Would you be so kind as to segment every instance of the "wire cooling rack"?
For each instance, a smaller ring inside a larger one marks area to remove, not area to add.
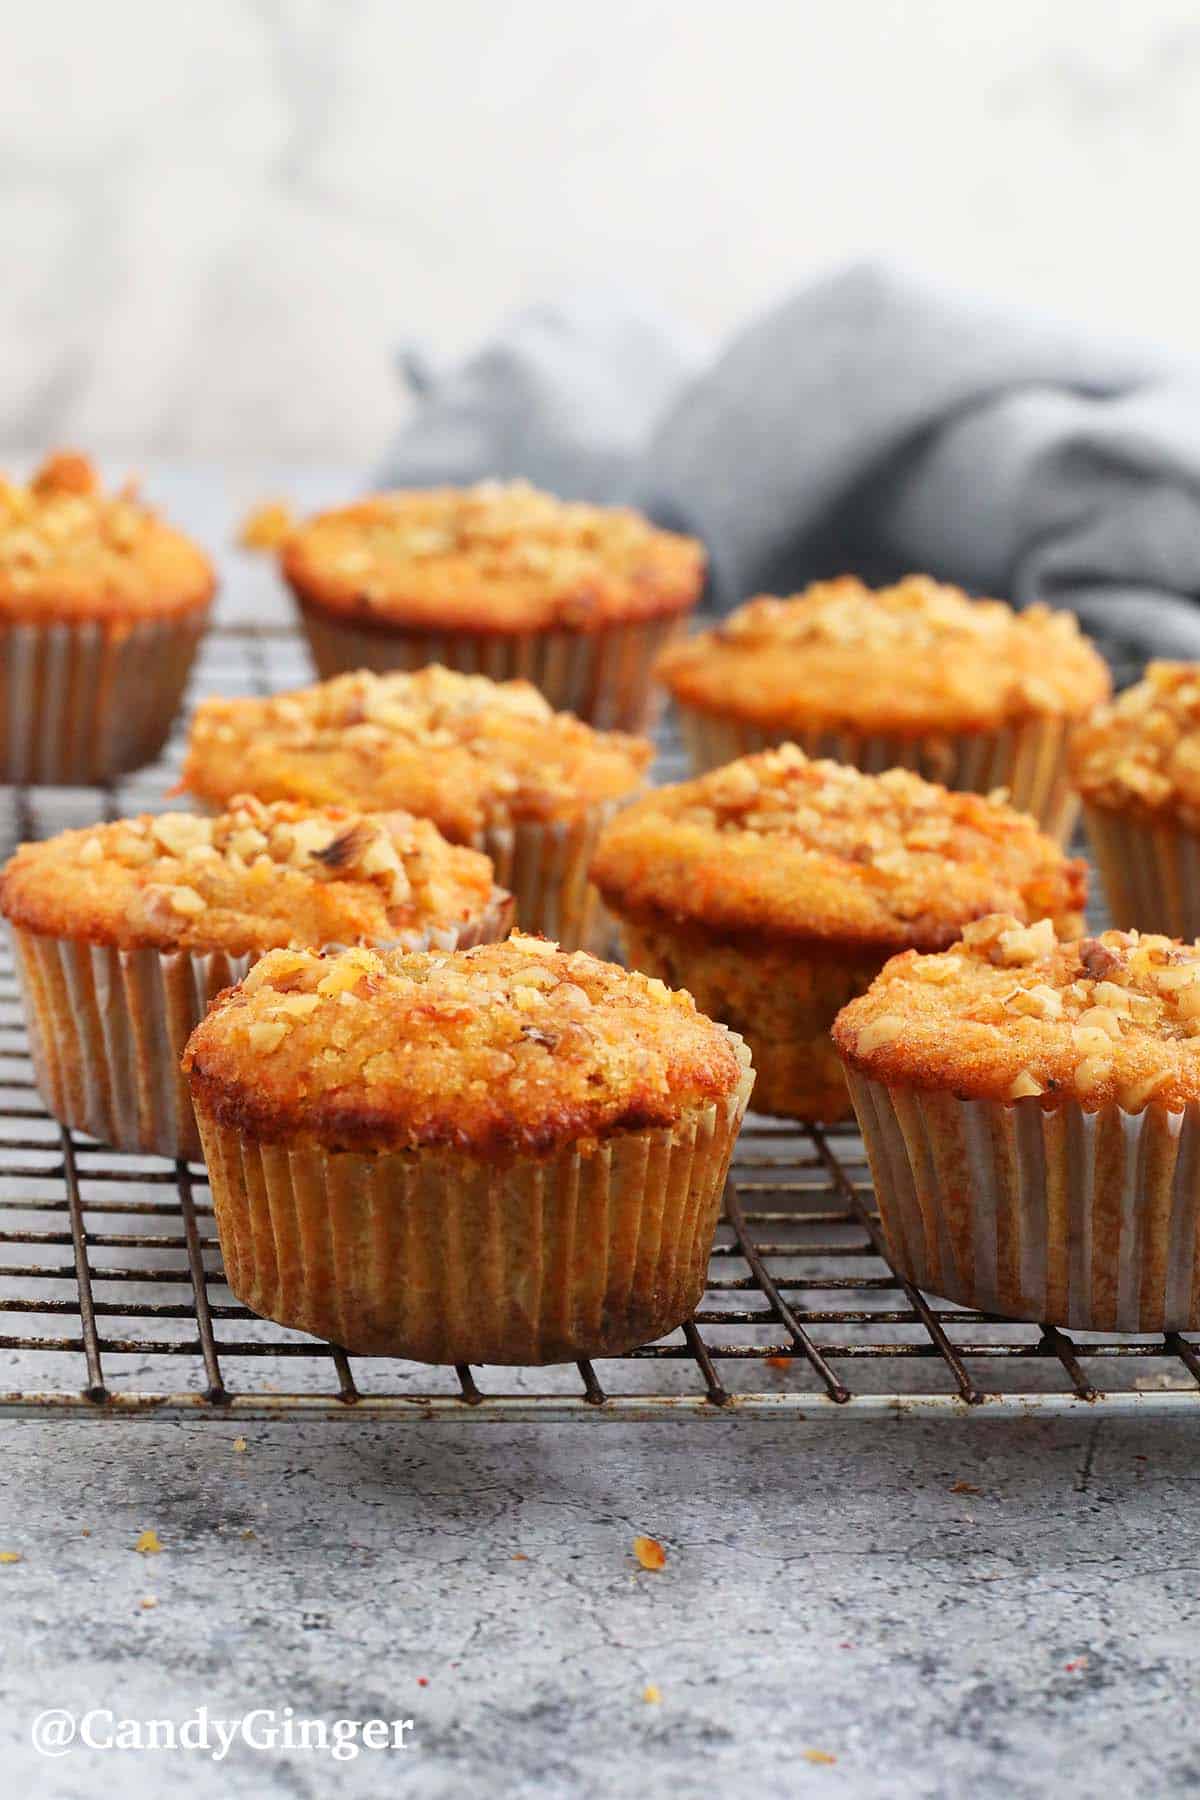
[[[1200,1402],[1200,1345],[1176,1333],[1157,1338],[1086,1334],[1009,1323],[923,1295],[895,1275],[884,1256],[861,1139],[850,1129],[807,1131],[751,1116],[738,1146],[703,1304],[683,1330],[623,1357],[545,1369],[433,1368],[382,1358],[351,1358],[340,1348],[262,1321],[235,1302],[225,1285],[203,1169],[121,1154],[59,1127],[46,1113],[34,1087],[12,962],[6,950],[0,964],[0,1414],[115,1420],[164,1415],[214,1418],[561,1420],[577,1418],[876,1416],[911,1411],[1178,1410]],[[36,789],[0,791],[0,847],[96,819],[159,806],[178,773],[179,734],[162,764],[109,790]],[[193,692],[269,692],[311,679],[304,648],[289,630],[258,626],[214,631],[202,654]],[[679,746],[667,740],[659,767],[663,780],[681,773]]]

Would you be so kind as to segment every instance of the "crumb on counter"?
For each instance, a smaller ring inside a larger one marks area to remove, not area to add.
[[[294,529],[296,521],[293,510],[287,502],[279,499],[271,499],[258,504],[247,513],[241,522],[237,536],[237,543],[244,549],[259,551],[276,551]]]

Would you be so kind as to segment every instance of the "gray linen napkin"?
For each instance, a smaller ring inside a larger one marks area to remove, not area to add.
[[[951,289],[896,266],[864,262],[829,275],[772,308],[710,358],[651,308],[618,294],[577,296],[520,314],[480,353],[442,375],[408,362],[419,391],[414,413],[390,450],[381,478],[398,486],[522,474],[563,496],[638,503],[662,522],[695,532],[710,547],[713,603],[725,609],[752,592],[790,592],[816,577],[851,570],[876,581],[918,569],[1021,604],[1040,598],[1075,609],[1091,630],[1140,654],[1200,655],[1200,370],[1164,350],[1091,332]]]

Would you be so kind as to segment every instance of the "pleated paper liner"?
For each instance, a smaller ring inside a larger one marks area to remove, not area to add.
[[[155,760],[162,749],[182,700],[195,654],[208,620],[208,606],[174,617],[102,622],[0,623],[0,779],[11,784],[95,785]]]
[[[627,964],[691,992],[700,1010],[737,1031],[749,1046],[756,1072],[755,1112],[827,1124],[850,1116],[851,1104],[842,1066],[830,1034],[834,1019],[843,1006],[866,990],[886,959],[882,955],[843,956],[762,936],[757,943],[731,939],[693,924],[626,919],[620,925]]]
[[[744,1079],[728,1101],[690,1109],[671,1127],[630,1131],[568,1147],[547,1159],[498,1164],[443,1149],[367,1154],[260,1142],[217,1122],[201,1096],[197,1108],[228,1285],[240,1301],[262,1316],[333,1341],[356,1354],[384,1354],[433,1363],[537,1364],[621,1353],[661,1336],[690,1316],[703,1292],[725,1179],[753,1080],[748,1053],[738,1042]]]
[[[1160,933],[1190,941],[1200,935],[1200,836],[1168,817],[1155,819],[1099,807],[1084,800],[1084,819],[1113,923],[1118,928]]]
[[[712,714],[677,703],[680,729],[696,774],[721,766],[741,756],[788,742],[796,743],[808,756],[850,764],[872,774],[903,766],[952,790],[986,793],[1007,788],[1012,806],[1033,816],[1045,833],[1061,843],[1068,841],[1079,807],[1068,778],[1065,753],[1071,722],[1057,717],[1034,717],[993,731],[918,737],[821,730],[769,730],[729,717]]]
[[[497,882],[512,893],[516,906],[516,922],[524,932],[538,933],[560,944],[565,950],[584,949],[606,957],[611,949],[615,927],[587,873],[601,832],[622,802],[612,801],[588,807],[577,819],[565,821],[529,821],[490,825],[474,835],[471,844],[491,857]]]
[[[10,926],[38,1089],[50,1113],[61,1122],[121,1150],[197,1161],[201,1153],[190,1097],[178,1065],[188,1038],[219,991],[241,980],[257,957],[251,954],[164,952],[151,948],[121,949],[47,936]],[[413,935],[405,947],[463,948],[506,935],[513,910],[507,895],[497,895],[478,921]]]
[[[642,732],[654,723],[661,709],[661,693],[650,674],[658,654],[684,631],[687,613],[610,624],[589,630],[551,628],[525,632],[413,629],[379,623],[364,625],[298,599],[299,612],[319,675],[323,679],[364,668],[380,674],[396,670],[414,671],[432,664],[497,680],[526,678],[544,694],[555,710],[571,712],[597,728]]]
[[[960,1099],[951,1094],[887,1087],[848,1069],[851,1092],[866,1145],[890,1257],[898,1272],[926,1291],[1005,1317],[1078,1329],[1149,1333],[1194,1329],[1200,1322],[1200,1261],[1197,1240],[1200,1193],[1200,1107],[1171,1112],[1153,1103],[1136,1115],[1111,1105],[1091,1114],[1073,1101],[1045,1111],[1036,1097],[1010,1103]]]

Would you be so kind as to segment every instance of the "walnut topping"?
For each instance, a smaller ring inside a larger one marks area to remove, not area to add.
[[[482,590],[515,607],[549,595],[556,601],[554,617],[580,624],[609,605],[619,609],[627,590],[675,582],[687,592],[699,587],[704,560],[698,542],[659,530],[635,510],[561,501],[521,481],[488,481],[463,489],[412,490],[381,494],[355,505],[324,513],[302,526],[286,547],[288,572],[352,589],[360,602],[386,608],[400,600],[413,607],[426,594],[441,594],[444,609],[447,588]]]
[[[1073,735],[1071,754],[1072,770],[1077,786],[1098,805],[1119,808],[1131,804],[1154,811],[1171,808],[1193,825],[1200,821],[1200,664],[1159,661],[1149,664],[1143,680],[1100,709]]]
[[[312,850],[311,855],[324,869],[335,872],[352,866],[361,861],[367,846],[373,843],[377,834],[365,820],[359,820],[347,830],[337,834],[322,846]]]
[[[150,828],[155,843],[170,856],[185,857],[192,849],[212,846],[214,832],[212,821],[195,815],[175,813],[156,816]]]
[[[846,576],[812,584],[805,592],[786,598],[759,596],[745,603],[724,621],[715,635],[726,642],[772,645],[831,645],[883,652],[900,647],[917,650],[954,641],[1002,655],[1013,636],[1032,631],[1046,632],[1050,641],[1070,642],[1080,635],[1074,617],[1039,605],[1018,614],[1003,601],[970,599],[963,591],[921,575],[909,575],[894,585],[873,591],[856,577]],[[1054,688],[1031,672],[1021,678],[1034,705],[1057,711],[1059,703]]]
[[[229,812],[213,818],[181,813],[147,815],[75,831],[21,847],[0,876],[0,902],[7,917],[33,931],[126,947],[259,953],[281,943],[446,942],[448,933],[502,929],[511,901],[495,886],[492,862],[477,849],[447,843],[432,823],[401,812],[360,816],[334,806],[316,810],[289,801],[268,805],[243,796]]]
[[[1080,963],[1086,975],[1094,980],[1102,980],[1105,975],[1120,966],[1120,957],[1097,938],[1087,938],[1080,943]]]
[[[243,982],[222,996],[190,1041],[183,1065],[196,1095],[236,1097],[240,1116],[257,1119],[270,1142],[292,1145],[313,1135],[337,1148],[411,1149],[435,1142],[469,1153],[517,1150],[540,1158],[565,1142],[599,1143],[612,1131],[674,1123],[686,1111],[723,1099],[739,1105],[748,1092],[751,1074],[742,1046],[678,991],[662,1002],[643,975],[515,935],[507,941],[454,953],[350,950],[305,955],[269,953],[256,962]],[[512,981],[531,967],[550,977],[549,989]],[[540,1008],[532,1018],[514,1004],[516,993],[536,996]],[[273,1056],[269,1080],[263,1079],[259,1056]]]
[[[1057,940],[1052,921],[1044,918],[1029,926],[1024,926],[1003,915],[991,915],[983,919],[969,923],[963,930],[963,943],[996,965],[1006,967],[1028,966],[1044,960],[1053,953]]]
[[[1169,1079],[1170,1071],[1165,1069],[1159,1069],[1138,1080],[1124,1084],[1119,1091],[1119,1103],[1125,1111],[1133,1113],[1140,1112]]]
[[[189,891],[203,866],[223,862],[236,873],[292,869],[321,881],[367,881],[379,885],[390,907],[415,901],[425,910],[436,911],[438,871],[430,853],[446,850],[433,826],[400,813],[371,816],[323,812],[310,814],[286,801],[269,807],[251,796],[237,796],[226,813],[216,818],[174,812],[122,822],[117,826],[99,829],[80,844],[79,859],[91,865],[109,856],[131,868],[163,860],[180,863],[188,872]],[[204,910],[185,898],[177,910]]]
[[[568,713],[556,713],[532,683],[522,680],[499,682],[430,665],[413,672],[346,674],[299,692],[262,699],[212,700],[202,703],[194,720],[184,780],[195,791],[228,804],[240,781],[277,800],[320,783],[368,813],[410,803],[458,842],[472,842],[481,826],[494,820],[574,816],[590,802],[626,796],[635,788],[654,751],[649,741],[618,732],[596,731]]]
[[[1010,1011],[1044,1019],[1059,1018],[1062,1013],[1062,1000],[1057,991],[1042,982],[1029,989],[1015,989],[1004,1001]]]
[[[1075,1065],[1074,1076],[1075,1084],[1081,1096],[1087,1097],[1108,1080],[1112,1074],[1113,1064],[1111,1058],[1098,1054],[1086,1056]]]
[[[0,478],[0,588],[23,597],[23,604],[33,605],[39,596],[67,613],[94,605],[99,595],[118,593],[135,607],[178,583],[178,593],[189,600],[206,600],[212,588],[212,572],[199,549],[158,520],[152,511],[140,503],[131,484],[114,493],[104,493],[97,472],[86,458],[74,452],[58,452],[50,457],[27,485]]]
[[[669,796],[679,796],[669,815],[681,825],[719,832],[797,839],[820,851],[870,866],[881,874],[901,881],[955,853],[951,842],[956,836],[961,857],[988,855],[981,821],[976,825],[974,809],[987,807],[984,801],[950,794],[908,770],[897,768],[873,776],[847,764],[809,758],[796,745],[788,744],[733,762],[676,789],[658,792],[646,806],[665,805]]]
[[[197,917],[205,911],[206,904],[202,896],[193,889],[181,886],[168,890],[169,902],[174,911],[184,917]]]
[[[856,1037],[856,1048],[860,1054],[868,1054],[875,1050],[889,1046],[899,1038],[904,1030],[904,1019],[897,1015],[885,1014],[861,1027]]]

